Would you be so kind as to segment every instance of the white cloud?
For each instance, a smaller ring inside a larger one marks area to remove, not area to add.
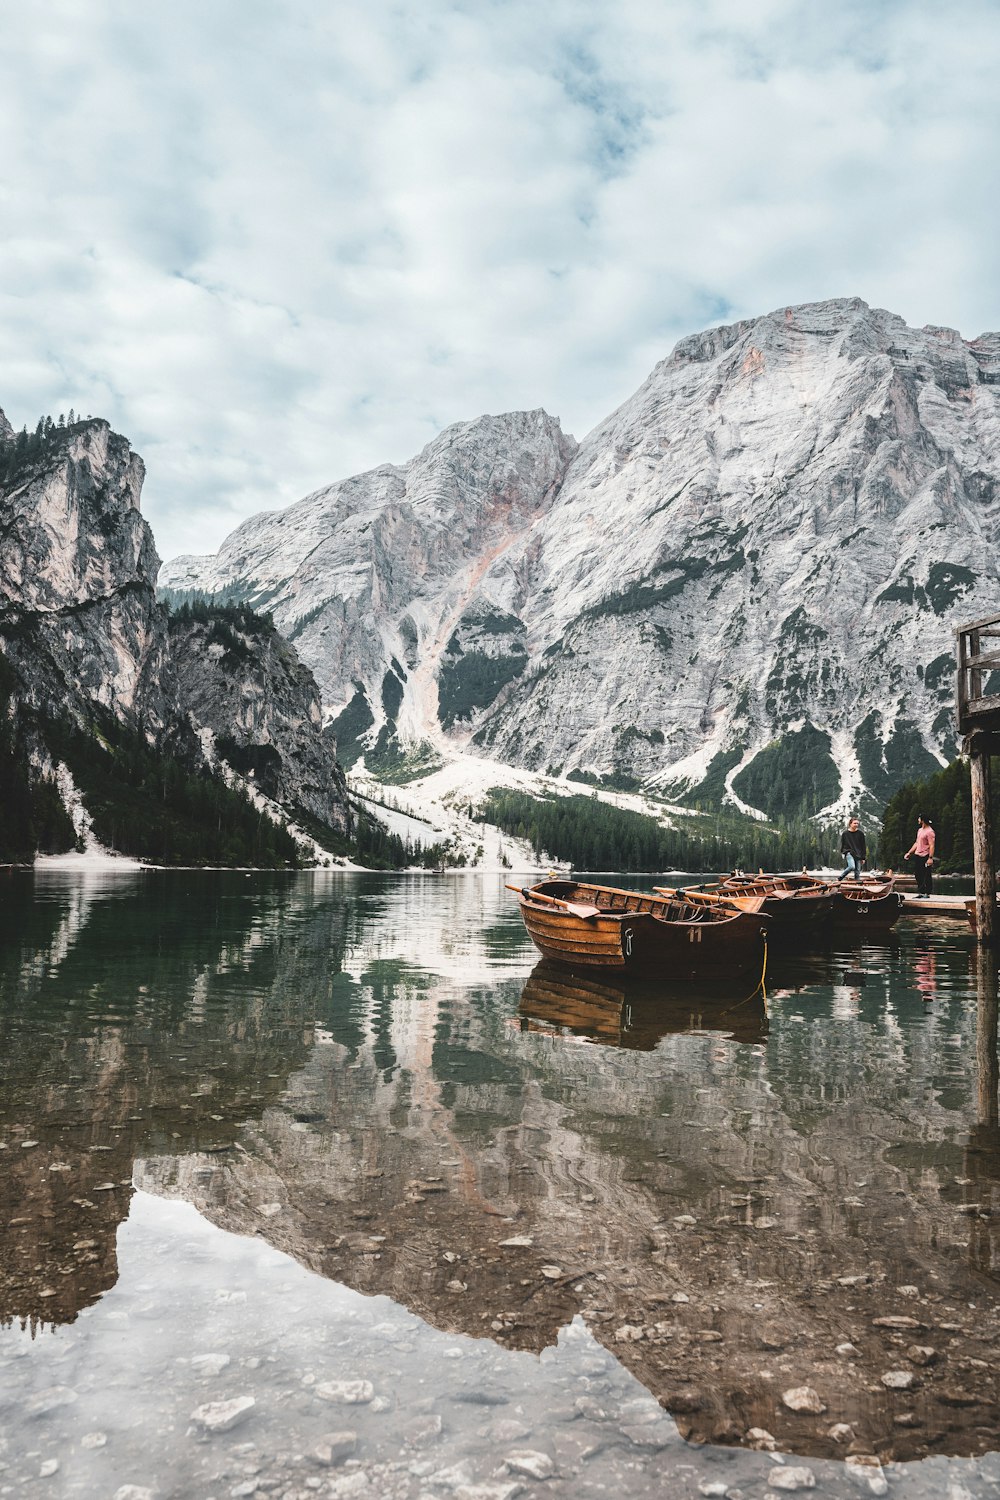
[[[447,422],[509,408],[545,405],[579,436],[626,397],[679,336],[710,323],[819,297],[856,294],[916,321],[953,324],[970,337],[998,323],[996,149],[1000,109],[993,76],[1000,17],[992,0],[815,5],[814,0],[548,0],[426,0],[418,9],[380,0],[303,1],[286,12],[249,0],[133,7],[120,0],[50,3],[44,28],[27,0],[7,0],[0,63],[0,341],[4,353],[0,400],[16,425],[71,407],[107,415],[147,459],[146,511],[164,555],[211,548],[247,513],[286,504],[314,486],[385,460],[404,461]]]

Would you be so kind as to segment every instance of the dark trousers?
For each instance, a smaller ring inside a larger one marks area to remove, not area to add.
[[[918,893],[927,896],[931,895],[932,885],[932,871],[928,864],[928,856],[913,855],[912,858]]]

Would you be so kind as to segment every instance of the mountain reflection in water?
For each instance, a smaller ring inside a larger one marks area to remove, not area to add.
[[[998,1181],[995,969],[975,971],[969,935],[948,927],[933,941],[904,926],[886,943],[771,961],[767,1001],[735,995],[630,993],[538,965],[500,879],[146,873],[95,882],[8,876],[0,918],[0,1196],[0,1310],[4,1318],[66,1324],[116,1281],[116,1230],[127,1213],[131,1186],[189,1201],[218,1227],[264,1238],[314,1272],[367,1294],[385,1294],[432,1324],[526,1351],[547,1348],[577,1315],[675,1416],[682,1433],[698,1441],[741,1443],[758,1427],[788,1451],[833,1457],[984,1453],[995,1448]],[[781,1393],[811,1387],[823,1412],[792,1412]],[[913,1377],[887,1387],[889,1370]]]

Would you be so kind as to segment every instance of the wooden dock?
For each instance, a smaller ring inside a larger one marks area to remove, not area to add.
[[[929,917],[958,919],[967,922],[967,903],[975,898],[969,896],[951,895],[932,895],[926,898],[920,898],[910,893],[902,893],[904,897],[901,916]]]

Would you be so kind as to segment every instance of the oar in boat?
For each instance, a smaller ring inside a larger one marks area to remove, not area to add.
[[[658,886],[653,889],[660,896],[708,905],[735,908],[753,913],[760,912],[767,897],[761,896],[745,896],[734,893],[705,892],[690,887],[680,888],[667,888]]]
[[[507,883],[505,888],[515,892],[529,900],[555,905],[566,910],[582,919],[589,919],[600,914],[600,909],[596,906],[572,902],[559,898],[553,897],[529,888],[523,888]]]

